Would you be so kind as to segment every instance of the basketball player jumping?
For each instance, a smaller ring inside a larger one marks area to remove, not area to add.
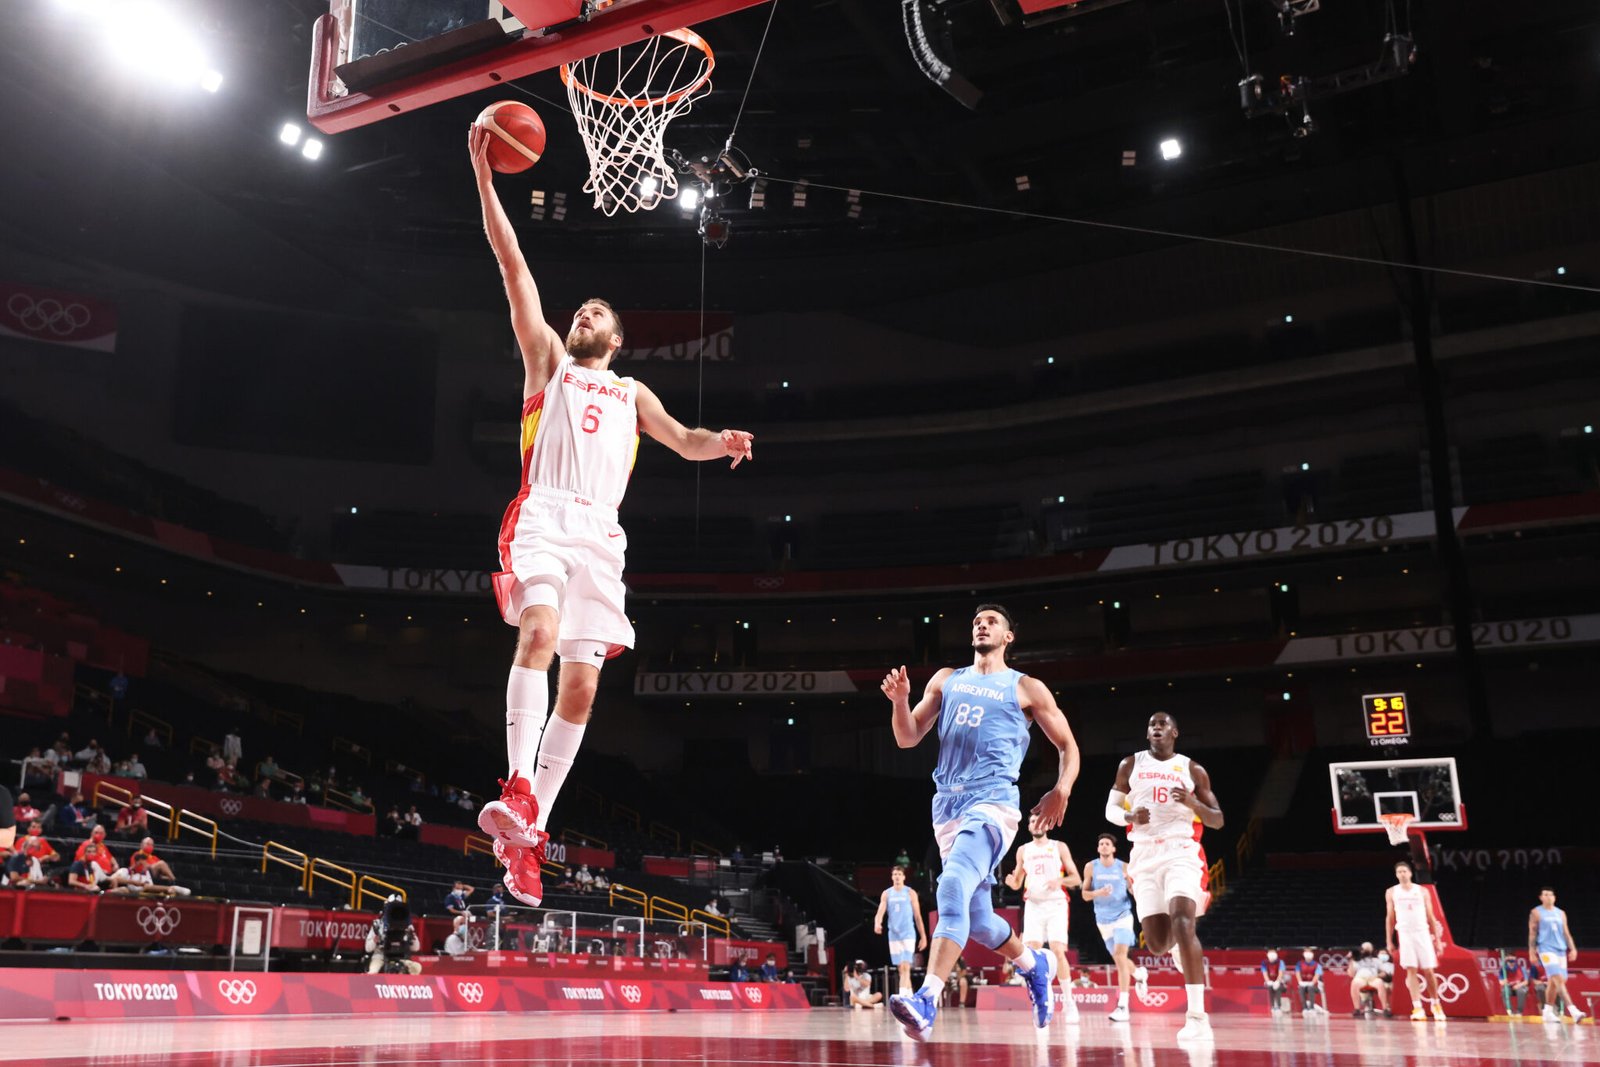
[[[882,892],[874,923],[875,933],[883,935],[886,916],[888,921],[888,937],[891,962],[897,967],[899,974],[898,990],[902,995],[911,993],[911,969],[914,953],[926,949],[928,943],[918,893],[906,885],[906,868],[897,864],[891,871],[892,886]]]
[[[1107,950],[1111,953],[1117,970],[1119,994],[1116,1008],[1108,1015],[1112,1022],[1125,1022],[1129,1020],[1129,1001],[1130,983],[1136,967],[1129,953],[1135,944],[1134,921],[1130,892],[1131,880],[1125,864],[1116,857],[1116,837],[1108,832],[1100,834],[1097,843],[1098,858],[1089,864],[1085,874],[1083,897],[1093,902],[1097,926]]]
[[[507,869],[503,881],[516,898],[534,907],[542,900],[541,870],[550,811],[581,744],[604,661],[632,645],[634,633],[624,608],[623,568],[626,539],[616,515],[634,462],[641,430],[688,460],[753,459],[752,434],[739,430],[688,429],[669,416],[654,393],[635,379],[619,377],[607,368],[623,340],[623,325],[607,301],[591,298],[577,310],[565,340],[546,323],[540,295],[494,188],[487,153],[490,132],[474,124],[469,135],[469,149],[488,239],[501,271],[525,371],[521,422],[522,486],[506,512],[500,535],[501,570],[493,584],[503,619],[519,630],[507,691],[507,742],[509,769],[501,798],[486,805],[477,819]],[[555,715],[548,720],[548,671],[554,655],[562,658]]]
[[[1543,1022],[1559,1022],[1559,1009],[1554,1006],[1564,999],[1567,1011],[1575,1021],[1581,1021],[1587,1014],[1578,1009],[1567,987],[1568,964],[1576,959],[1577,953],[1564,910],[1555,906],[1556,895],[1554,889],[1547,886],[1540,889],[1540,904],[1529,912],[1529,956],[1538,960],[1545,972],[1547,983]]]
[[[1171,949],[1183,972],[1187,1002],[1186,1022],[1177,1035],[1178,1039],[1207,1038],[1212,1034],[1204,1003],[1204,954],[1194,927],[1208,896],[1205,890],[1207,870],[1200,839],[1203,828],[1221,829],[1225,821],[1205,769],[1174,750],[1179,733],[1175,719],[1166,712],[1157,712],[1147,722],[1148,749],[1123,759],[1108,798],[1105,817],[1115,825],[1127,827],[1133,848],[1127,868],[1147,947],[1158,956]]]
[[[940,741],[931,817],[944,866],[937,884],[938,924],[933,934],[926,978],[918,993],[890,998],[891,1011],[912,1037],[923,1038],[932,1028],[942,990],[969,937],[1009,959],[1024,977],[1038,1028],[1046,1027],[1052,1015],[1050,984],[1055,975],[1055,956],[1027,947],[992,909],[990,895],[994,873],[1021,820],[1018,779],[1029,740],[1029,721],[1035,721],[1059,753],[1057,782],[1032,810],[1044,833],[1061,823],[1079,767],[1079,751],[1073,733],[1046,685],[1005,665],[1006,650],[1016,638],[1010,614],[997,604],[979,605],[972,623],[973,665],[958,669],[942,668],[931,677],[915,707],[910,706],[910,681],[904,666],[891,671],[880,686],[893,705],[892,728],[898,746],[911,749],[937,726]]]
[[[1410,863],[1403,860],[1395,864],[1397,884],[1386,889],[1386,937],[1388,952],[1395,955],[1398,936],[1398,962],[1408,971],[1407,983],[1414,997],[1411,1021],[1426,1021],[1425,1004],[1431,1004],[1432,1019],[1446,1022],[1446,1016],[1438,999],[1437,952],[1443,941],[1443,927],[1428,891],[1413,882],[1414,871]],[[1420,987],[1414,982],[1417,972],[1421,975]]]
[[[1078,1021],[1078,1010],[1072,997],[1070,970],[1068,962],[1069,899],[1065,891],[1080,887],[1082,880],[1066,846],[1058,841],[1052,841],[1041,827],[1038,816],[1031,814],[1028,825],[1032,839],[1018,848],[1013,869],[1005,884],[1013,890],[1024,889],[1025,899],[1022,941],[1030,948],[1048,947],[1056,957],[1057,979],[1063,993],[1063,1016],[1070,1024]]]

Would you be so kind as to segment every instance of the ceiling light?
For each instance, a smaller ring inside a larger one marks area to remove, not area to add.
[[[1291,314],[1285,314],[1284,319],[1285,324],[1292,324],[1294,321],[1294,316]]]
[[[301,153],[304,158],[308,160],[315,160],[319,158],[322,153],[323,145],[321,140],[313,138],[308,138],[301,147]]]
[[[1180,141],[1175,138],[1169,138],[1161,141],[1159,146],[1163,159],[1169,161],[1179,158],[1183,150]]]
[[[683,190],[680,196],[679,201],[680,208],[686,212],[695,210],[698,206],[700,201],[700,193],[697,188],[691,187]]]
[[[200,87],[208,93],[214,93],[218,92],[223,82],[223,75],[215,70],[209,70],[200,78]]]
[[[293,146],[299,143],[302,135],[302,129],[295,123],[285,123],[280,131],[279,140],[286,145]]]

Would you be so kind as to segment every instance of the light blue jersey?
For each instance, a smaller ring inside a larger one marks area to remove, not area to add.
[[[1094,890],[1110,889],[1109,895],[1096,897],[1092,902],[1097,924],[1109,925],[1121,918],[1131,914],[1131,903],[1127,883],[1126,867],[1121,859],[1113,859],[1109,866],[1097,858],[1090,865]]]
[[[1010,668],[984,675],[971,667],[956,669],[942,686],[942,703],[938,725],[940,745],[939,758],[933,776],[938,793],[935,804],[935,822],[941,821],[937,799],[951,797],[1000,801],[1018,807],[1019,795],[1016,784],[1029,740],[1029,723],[1018,700],[1017,687],[1024,674]]]
[[[886,926],[887,938],[891,942],[914,940],[916,935],[911,902],[911,889],[903,885],[899,890],[892,887],[887,890],[887,905]]]
[[[1546,953],[1559,954],[1564,964],[1569,947],[1565,934],[1565,916],[1563,910],[1555,907],[1546,908],[1542,905],[1535,908],[1539,921],[1535,944],[1537,950],[1541,957]]]

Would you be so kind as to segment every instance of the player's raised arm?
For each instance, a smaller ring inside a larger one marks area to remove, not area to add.
[[[491,133],[485,128],[473,123],[469,128],[469,152],[482,207],[484,229],[500,268],[510,306],[512,323],[525,367],[524,398],[542,391],[565,349],[562,339],[546,322],[539,293],[517,241],[514,230],[494,189],[487,153]]]
[[[642,383],[638,383],[637,409],[640,429],[657,441],[687,460],[702,461],[731,457],[730,468],[736,468],[741,461],[753,460],[753,433],[735,429],[712,430],[686,427],[668,414],[657,395]]]
[[[1031,811],[1040,817],[1042,829],[1046,832],[1061,824],[1072,789],[1080,770],[1080,753],[1075,737],[1064,715],[1058,707],[1048,686],[1036,678],[1025,676],[1018,684],[1019,695],[1026,709],[1049,741],[1058,749],[1059,757],[1058,777],[1055,786]]]
[[[937,722],[941,706],[943,682],[954,672],[949,668],[942,668],[931,677],[925,687],[924,693],[914,709],[909,704],[910,684],[907,669],[903,666],[890,671],[879,688],[892,703],[892,727],[897,745],[903,748],[913,747],[921,741]]]

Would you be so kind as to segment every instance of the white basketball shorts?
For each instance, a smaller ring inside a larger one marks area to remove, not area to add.
[[[1069,914],[1068,901],[1063,898],[1058,900],[1041,902],[1026,901],[1024,908],[1023,930],[1021,938],[1025,943],[1045,945],[1052,943],[1066,944],[1068,939]]]
[[[1209,895],[1206,891],[1206,866],[1204,854],[1198,841],[1186,837],[1135,843],[1128,863],[1128,870],[1132,878],[1132,893],[1139,917],[1168,914],[1172,898],[1182,897],[1195,901],[1197,914],[1203,914]]]

